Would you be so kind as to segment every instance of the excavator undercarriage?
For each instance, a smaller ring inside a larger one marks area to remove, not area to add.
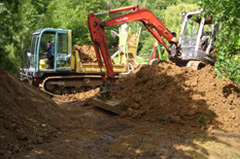
[[[26,75],[20,74],[20,80],[23,81],[27,81],[32,84],[39,88],[45,93],[51,96],[53,96],[65,94],[74,94],[80,92],[85,92],[95,88],[100,87],[103,85],[103,81],[101,75],[99,74],[70,74],[66,73],[66,74],[61,73],[59,74],[54,73],[49,74],[45,73],[44,76],[40,77],[33,77],[33,79],[26,78]],[[115,77],[119,79],[119,76]]]
[[[71,76],[50,76],[44,79],[40,85],[40,89],[44,92],[52,96],[56,95],[67,94],[74,94],[80,92],[85,92],[92,89],[99,87],[103,84],[103,82],[100,75],[73,75]]]

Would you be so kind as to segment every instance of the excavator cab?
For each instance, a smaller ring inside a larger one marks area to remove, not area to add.
[[[205,18],[202,16],[200,16],[203,11],[203,8],[199,11],[192,12],[188,13],[184,12],[182,14],[184,20],[179,39],[179,45],[181,46],[182,50],[182,54],[180,60],[181,61],[176,61],[177,64],[193,68],[193,69],[197,70],[207,64],[214,64],[215,62],[215,55],[211,53],[212,49],[213,42],[214,42],[216,38],[216,34],[218,29],[217,25],[214,25],[211,17]]]
[[[39,83],[38,79],[46,75],[47,74],[53,74],[60,71],[70,71],[71,67],[71,63],[70,61],[72,48],[71,50],[71,30],[56,29],[50,28],[44,28],[38,30],[33,33],[31,45],[29,52],[24,52],[23,54],[23,58],[25,61],[20,71],[20,79],[23,80],[27,80],[31,82]],[[35,81],[32,80],[35,79]]]

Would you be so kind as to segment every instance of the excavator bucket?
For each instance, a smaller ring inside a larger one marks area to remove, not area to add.
[[[123,103],[122,103],[120,99],[118,99],[113,95],[112,90],[114,89],[115,85],[116,84],[110,81],[108,81],[104,83],[104,84],[100,89],[100,91],[93,100],[93,103],[94,105],[103,109],[119,115],[122,115],[126,110],[126,109]]]
[[[126,110],[126,109],[122,103],[121,100],[112,98],[107,100],[104,100],[97,97],[96,96],[93,100],[93,103],[94,105],[103,109],[109,111],[118,115],[119,115],[123,114]]]

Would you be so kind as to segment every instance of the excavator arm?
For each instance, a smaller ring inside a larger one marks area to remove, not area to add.
[[[163,44],[163,45],[169,53],[170,56],[175,56],[180,51],[177,38],[164,26],[152,12],[146,9],[142,8],[138,5],[132,6],[116,9],[111,10],[99,13],[90,13],[88,16],[88,24],[91,36],[94,46],[97,57],[99,67],[102,69],[103,65],[102,57],[103,58],[107,72],[102,73],[102,77],[105,82],[110,80],[111,81],[115,81],[114,76],[112,61],[110,54],[104,28],[106,27],[120,24],[133,21],[141,21],[150,33],[157,39],[159,43]],[[105,21],[101,21],[95,16],[102,14],[110,14],[124,11],[131,10],[132,11],[114,18]],[[164,38],[170,43],[170,47],[163,39]]]

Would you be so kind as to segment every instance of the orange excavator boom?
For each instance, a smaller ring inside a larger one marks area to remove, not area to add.
[[[101,59],[101,55],[103,59],[107,70],[107,72],[103,73],[102,72],[102,77],[105,82],[109,80],[111,81],[115,81],[114,76],[114,74],[112,64],[112,60],[110,55],[107,41],[104,28],[106,27],[120,24],[133,21],[139,21],[143,23],[143,24],[153,36],[157,39],[159,43],[163,44],[163,45],[170,54],[174,54],[175,55],[178,50],[178,41],[176,37],[164,26],[152,12],[146,9],[142,8],[138,5],[135,6],[131,6],[122,8],[114,9],[108,11],[97,13],[90,13],[88,16],[88,24],[91,36],[97,56],[98,64],[101,70],[103,66],[103,62]],[[101,21],[95,16],[102,14],[109,14],[126,11],[128,10],[132,10],[132,11],[116,17],[105,21]],[[170,45],[170,47],[163,39],[163,38],[167,40]]]

